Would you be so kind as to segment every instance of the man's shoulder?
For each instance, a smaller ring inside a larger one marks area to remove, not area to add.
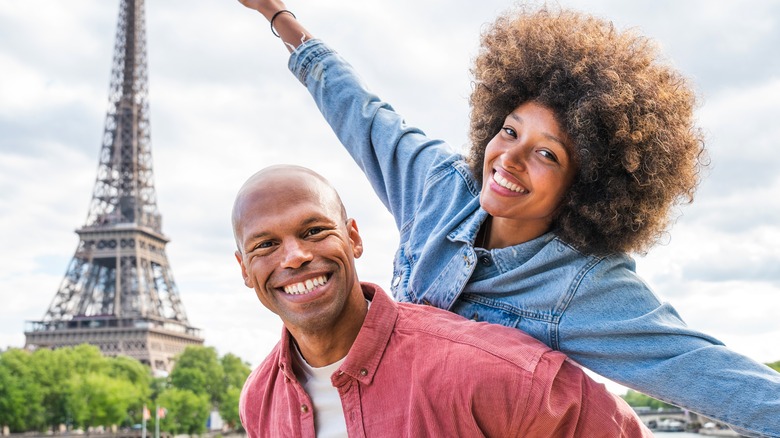
[[[462,354],[473,353],[474,361],[497,360],[532,372],[543,355],[563,355],[550,349],[550,348],[519,329],[489,323],[470,320],[454,313],[430,306],[407,303],[398,303],[399,313],[396,330],[400,332],[414,332],[415,336],[405,337],[407,342],[420,343],[436,342],[436,349],[453,348],[464,350]]]

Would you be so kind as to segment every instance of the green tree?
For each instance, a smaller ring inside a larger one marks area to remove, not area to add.
[[[629,389],[626,394],[622,396],[629,406],[636,407],[649,407],[654,409],[663,408],[676,408],[676,406],[666,403],[636,391]]]
[[[32,374],[31,364],[32,358],[30,352],[18,349],[9,349],[0,354],[0,426],[7,425],[12,432],[22,432],[35,429],[42,430],[45,424],[42,404],[43,396],[43,390]]]
[[[210,401],[207,394],[197,394],[187,389],[169,388],[162,393],[157,400],[158,405],[165,408],[167,412],[161,423],[161,429],[176,434],[200,434],[204,432],[210,409]]]
[[[250,365],[237,356],[230,353],[228,353],[220,359],[224,373],[225,389],[232,387],[242,388],[245,381],[251,371]]]
[[[148,396],[150,392],[150,387],[152,379],[151,369],[132,357],[124,356],[118,356],[109,359],[107,374],[111,377],[127,380],[140,389],[143,388],[145,391],[144,395]]]
[[[780,361],[779,361],[772,363],[768,363],[767,365],[771,368],[779,372],[780,372]]]
[[[74,399],[72,392],[76,389],[71,382],[73,375],[93,373],[105,373],[109,362],[102,355],[97,347],[85,344],[69,348],[62,348],[54,350],[41,349],[34,352],[32,356],[32,373],[43,389],[43,405],[45,423],[55,429],[61,424],[74,425],[74,411],[69,402]]]
[[[126,417],[130,407],[142,404],[141,388],[135,385],[129,380],[92,372],[84,375],[78,374],[73,376],[68,383],[69,389],[67,404],[75,426],[86,428],[92,426],[121,424]]]
[[[142,405],[150,400],[156,398],[159,393],[154,393],[157,383],[153,377],[150,368],[133,358],[126,356],[118,356],[109,360],[108,375],[111,377],[130,382],[136,391],[137,397],[135,400],[131,400],[128,409],[126,418],[120,423],[128,426],[133,424],[140,423],[142,419]],[[164,383],[164,377],[160,379]]]
[[[242,387],[251,370],[248,364],[235,355],[229,353],[221,358],[221,362],[224,373],[224,386],[222,400],[219,406],[219,412],[222,419],[231,429],[236,429],[241,427],[240,419],[238,413],[238,407],[239,399]]]
[[[41,349],[34,352],[18,349],[10,349],[0,353],[0,425],[7,425],[14,433],[35,430],[56,429],[62,424],[79,427],[122,425],[134,424],[141,421],[141,406],[145,403],[152,407],[154,401],[168,409],[168,416],[163,421],[163,430],[175,433],[200,433],[204,430],[211,407],[218,407],[225,423],[232,427],[240,427],[238,416],[238,401],[243,384],[250,371],[249,365],[231,353],[219,358],[212,347],[190,347],[181,354],[169,378],[153,378],[150,369],[136,360],[125,356],[103,357],[96,346],[80,345],[72,348],[62,348],[55,350]]]
[[[213,347],[193,346],[188,346],[178,357],[170,376],[170,381],[173,387],[188,390],[196,394],[207,396],[213,406],[219,406],[224,388],[224,372],[216,351]]]
[[[219,414],[225,424],[232,430],[242,429],[239,414],[239,400],[241,392],[241,388],[229,387],[223,397],[223,400],[219,407]]]

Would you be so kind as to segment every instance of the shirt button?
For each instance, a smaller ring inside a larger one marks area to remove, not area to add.
[[[395,287],[399,284],[401,279],[400,276],[395,276],[392,281],[392,286]]]
[[[301,407],[301,412],[303,413],[307,413],[308,411],[308,406],[304,404],[302,404]]]
[[[368,373],[366,369],[364,368],[362,368],[359,372],[360,375],[362,376],[366,376]]]
[[[483,265],[488,266],[492,265],[492,261],[490,257],[488,256],[482,256],[480,259],[480,261]]]

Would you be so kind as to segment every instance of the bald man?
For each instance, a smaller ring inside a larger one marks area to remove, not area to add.
[[[432,307],[393,302],[377,285],[359,282],[354,262],[364,252],[356,221],[348,217],[336,191],[320,174],[298,166],[273,166],[256,173],[242,186],[235,200],[232,217],[238,260],[246,286],[253,289],[263,305],[280,317],[284,325],[281,341],[246,381],[240,400],[240,419],[250,437],[395,437],[402,436],[635,437],[652,436],[623,401],[612,395],[558,353],[516,329],[467,320],[455,314]]]

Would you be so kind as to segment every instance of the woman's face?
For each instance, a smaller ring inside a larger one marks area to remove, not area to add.
[[[574,178],[576,169],[570,153],[570,140],[556,120],[553,112],[543,105],[533,102],[525,102],[508,115],[501,129],[486,147],[483,169],[483,181],[479,204],[493,217],[505,219],[507,224],[536,236],[548,231],[556,210]]]

